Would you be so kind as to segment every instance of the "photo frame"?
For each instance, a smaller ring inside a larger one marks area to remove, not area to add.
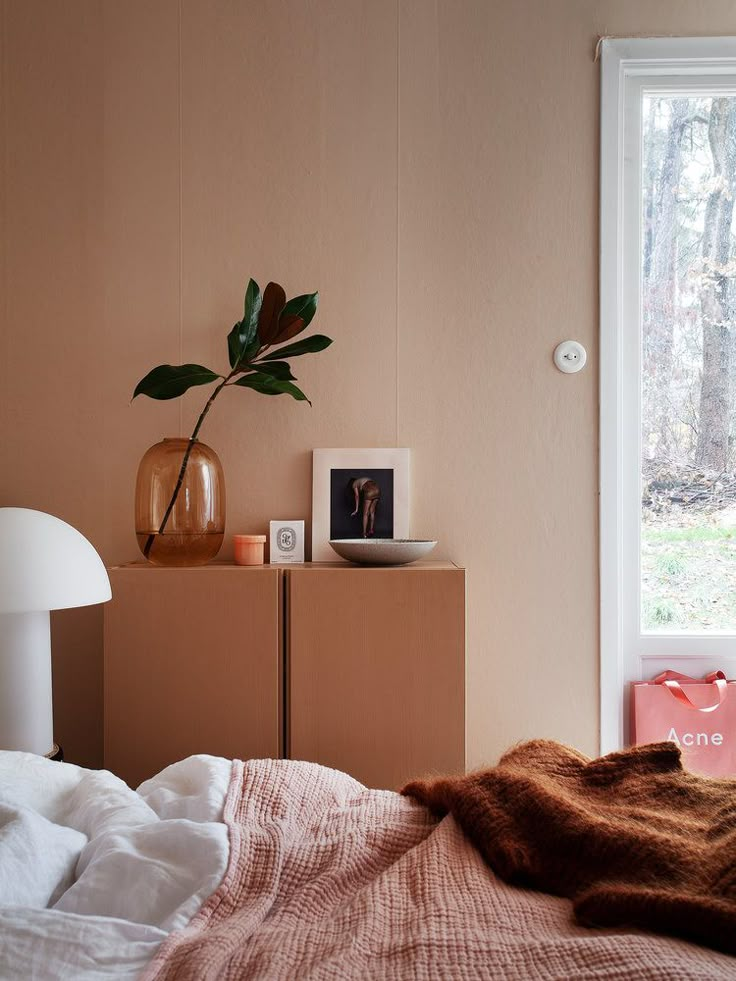
[[[382,538],[409,538],[409,448],[319,449],[313,450],[312,549],[312,561],[342,561],[329,545],[329,540],[367,537]]]

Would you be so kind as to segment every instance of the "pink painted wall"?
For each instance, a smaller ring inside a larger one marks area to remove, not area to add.
[[[239,314],[246,277],[280,279],[290,293],[321,289],[317,327],[336,339],[329,352],[304,361],[300,377],[315,407],[238,392],[223,393],[202,434],[224,460],[229,492],[228,533],[263,529],[270,517],[309,516],[313,446],[410,445],[413,456],[412,533],[441,539],[440,553],[468,567],[468,763],[492,760],[512,741],[548,735],[596,752],[598,717],[597,377],[598,69],[591,56],[601,33],[726,33],[735,30],[731,0],[275,0],[266,4],[237,0],[0,0],[2,41],[0,391],[0,503],[48,509],[82,529],[110,563],[136,558],[131,499],[138,459],[162,435],[188,434],[204,397],[201,389],[176,402],[128,401],[135,382],[155,363],[189,361],[226,366],[225,334]],[[70,758],[92,765],[101,761],[101,618],[99,610],[55,615],[56,728]],[[568,336],[587,345],[590,365],[581,375],[561,376],[551,364],[552,348]]]

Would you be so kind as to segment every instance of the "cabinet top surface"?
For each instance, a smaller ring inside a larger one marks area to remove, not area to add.
[[[391,566],[383,565],[360,565],[342,561],[326,562],[286,563],[266,563],[256,566],[241,566],[229,561],[212,562],[207,565],[170,567],[156,566],[146,562],[130,562],[108,567],[109,571],[117,571],[122,570],[167,573],[174,571],[179,572],[216,573],[225,570],[236,570],[243,573],[261,573],[265,571],[316,572],[327,570],[360,571],[380,571],[397,572],[462,570],[455,563],[448,561],[438,561],[427,560],[408,564]]]

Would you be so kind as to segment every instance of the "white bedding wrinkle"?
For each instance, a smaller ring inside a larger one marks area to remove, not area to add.
[[[61,766],[57,763],[30,753],[5,751],[0,751],[0,799],[4,803],[27,807],[52,820],[56,820],[63,811],[70,796],[88,771],[73,764],[65,764]]]
[[[231,761],[202,754],[193,756],[165,768],[153,778],[143,783],[137,788],[137,793],[161,819],[183,818],[203,822],[222,822],[224,803],[231,775]]]
[[[117,981],[132,981],[138,977],[166,937],[166,933],[153,927],[102,917],[84,917],[52,911],[17,907],[0,908],[0,981],[104,981],[113,977]]]
[[[88,838],[93,839],[111,830],[117,831],[158,823],[159,817],[149,806],[120,779],[109,772],[110,771],[84,771],[77,785],[66,797],[64,807],[59,809],[55,819],[86,834]]]
[[[228,831],[221,818],[232,762],[212,757],[194,757],[173,765],[135,791],[108,771],[91,771],[24,753],[0,751],[0,981],[51,981],[56,978],[77,981],[136,977],[154,954],[169,931],[184,926],[221,882],[229,859]]]
[[[86,836],[78,831],[54,824],[45,817],[28,808],[0,803],[0,906],[16,905],[46,907],[73,882],[78,858],[87,841]]]
[[[227,829],[223,824],[194,822],[181,820],[164,820],[152,825],[126,829],[124,833],[108,832],[94,838],[85,848],[80,861],[80,873],[76,882],[67,889],[55,905],[54,909],[86,915],[103,915],[155,926],[167,931],[183,927],[198,910],[205,898],[216,889],[224,874],[228,851]]]

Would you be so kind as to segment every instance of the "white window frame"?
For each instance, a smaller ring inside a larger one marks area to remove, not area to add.
[[[640,563],[640,487],[641,267],[641,95],[643,89],[669,92],[703,90],[736,93],[736,37],[715,38],[663,38],[605,39],[601,45],[602,75],[601,100],[600,381],[600,749],[603,754],[625,746],[628,740],[628,682],[651,677],[668,667],[697,675],[721,667],[736,677],[736,634],[642,634],[639,619]],[[637,475],[624,482],[625,473]]]

